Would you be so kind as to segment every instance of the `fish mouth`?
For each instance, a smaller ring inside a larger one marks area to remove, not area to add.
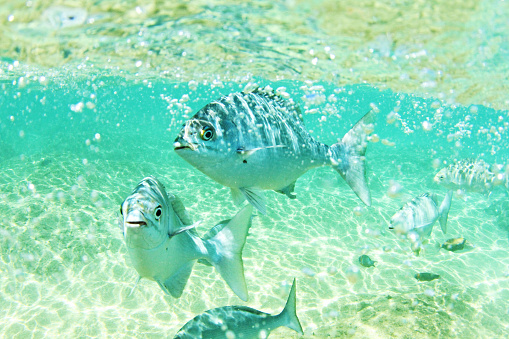
[[[173,145],[175,151],[186,149],[195,150],[197,149],[197,145],[190,143],[175,141]]]
[[[147,223],[144,221],[128,221],[126,223],[128,227],[136,228],[140,227],[147,226]]]

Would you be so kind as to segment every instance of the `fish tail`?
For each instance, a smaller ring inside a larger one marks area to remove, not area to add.
[[[329,151],[331,166],[341,175],[356,194],[367,206],[371,206],[371,195],[367,184],[366,175],[366,162],[365,155],[368,142],[367,137],[373,130],[373,126],[375,115],[375,111],[371,110],[352,127],[339,142],[330,146]]]
[[[444,198],[444,199],[439,208],[439,222],[442,230],[444,234],[446,233],[447,229],[447,223],[448,215],[452,200],[452,196],[453,192],[452,190],[449,190]]]
[[[296,313],[296,279],[294,278],[292,286],[285,306],[281,313],[277,317],[281,319],[282,321],[281,325],[289,328],[294,330],[302,335],[304,334],[299,320]]]
[[[244,269],[242,257],[242,252],[249,229],[251,225],[251,218],[253,207],[249,204],[238,212],[219,232],[209,239],[203,241],[209,254],[207,259],[218,271],[229,286],[240,299],[247,301],[248,297],[248,293],[244,275]]]

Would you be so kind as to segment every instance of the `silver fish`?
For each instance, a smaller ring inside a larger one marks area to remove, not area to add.
[[[427,240],[431,234],[433,226],[438,219],[444,235],[447,230],[447,220],[452,198],[452,191],[449,190],[439,208],[436,196],[434,194],[426,193],[419,196],[406,203],[400,210],[393,215],[390,221],[389,229],[394,230],[399,234],[407,237],[411,242],[414,253],[418,255],[422,246],[423,241]]]
[[[482,160],[472,160],[462,160],[454,163],[445,168],[441,169],[434,177],[435,182],[449,189],[461,189],[466,191],[486,193],[492,190],[496,186],[505,184],[506,188],[508,187],[507,177],[505,173],[497,173],[492,170],[492,166],[489,165]]]
[[[284,326],[288,327],[303,335],[303,331],[299,320],[296,313],[296,283],[294,279],[290,293],[285,307],[281,313],[275,316],[244,306],[229,306],[221,307],[209,310],[197,316],[184,325],[175,335],[174,339],[223,339],[232,338],[255,339],[268,337],[271,331],[279,327]]]
[[[187,282],[195,262],[199,261],[213,265],[233,291],[244,301],[248,299],[248,294],[243,271],[242,251],[251,222],[252,206],[248,205],[242,209],[230,220],[225,221],[212,228],[203,238],[198,237],[197,233],[187,214],[184,206],[178,197],[167,193],[162,183],[152,176],[143,179],[121,205],[121,215],[120,222],[129,255],[134,266],[139,275],[139,279],[144,278],[156,281],[165,292],[176,298],[180,297]]]
[[[375,112],[369,111],[338,143],[328,146],[313,139],[304,126],[300,110],[293,100],[282,98],[269,87],[255,89],[250,92],[231,93],[205,106],[186,122],[174,142],[174,148],[178,155],[202,172],[224,186],[230,187],[234,201],[239,205],[245,198],[262,213],[266,213],[263,190],[273,190],[284,194],[293,199],[296,197],[294,191],[296,180],[310,169],[323,166],[330,166],[340,173],[360,199],[367,205],[371,206],[371,195],[366,181],[365,168],[365,156],[368,134],[372,132]]]

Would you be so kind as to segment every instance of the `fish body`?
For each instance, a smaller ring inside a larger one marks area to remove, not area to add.
[[[377,261],[373,261],[369,256],[365,255],[361,255],[358,259],[360,264],[365,267],[374,267],[376,262]]]
[[[286,326],[296,331],[302,335],[303,333],[301,325],[296,313],[296,289],[294,280],[286,305],[282,312],[277,315],[272,315],[244,306],[229,306],[221,307],[209,310],[197,316],[184,325],[175,335],[174,339],[219,339],[236,338],[251,339],[266,338],[272,330],[282,326]]]
[[[367,144],[367,135],[373,130],[374,110],[368,113],[337,143],[330,147],[314,139],[305,128],[300,110],[293,100],[284,99],[266,87],[247,92],[234,93],[223,97],[205,106],[186,122],[174,142],[174,147],[177,154],[196,168],[219,183],[231,188],[233,198],[237,204],[246,199],[265,215],[266,209],[262,190],[272,190],[285,194],[291,198],[295,198],[294,188],[296,180],[310,169],[322,166],[330,166],[340,173],[354,191],[366,205],[371,206],[371,198],[365,175],[365,155]]]
[[[406,203],[400,210],[393,215],[390,221],[389,229],[394,230],[399,234],[403,235],[410,239],[412,243],[412,249],[418,255],[422,246],[422,242],[430,237],[433,226],[438,219],[444,234],[447,232],[447,220],[452,198],[452,191],[448,191],[442,203],[438,206],[437,198],[434,194],[426,193],[419,196]]]
[[[492,170],[492,166],[489,165],[482,160],[462,160],[451,164],[447,167],[442,169],[435,175],[434,180],[437,183],[449,189],[459,189],[471,192],[475,192],[486,193],[492,190],[495,186],[504,185],[507,189],[508,185],[507,177],[505,173],[496,173]]]
[[[463,250],[466,244],[466,239],[462,237],[458,237],[460,238],[453,238],[446,241],[441,247],[446,250],[454,252],[456,251]]]
[[[437,279],[441,278],[440,277],[439,275],[431,273],[418,273],[413,277],[419,281],[431,281]]]
[[[129,255],[134,266],[140,277],[156,281],[165,292],[176,298],[180,297],[186,284],[194,264],[198,260],[208,263],[214,266],[232,289],[242,300],[247,300],[247,289],[244,277],[244,272],[242,258],[242,251],[247,233],[250,226],[252,207],[248,205],[238,212],[235,217],[214,227],[203,239],[198,236],[196,231],[191,223],[184,206],[176,196],[167,193],[163,185],[155,177],[148,177],[143,179],[121,205],[121,217],[120,222]]]

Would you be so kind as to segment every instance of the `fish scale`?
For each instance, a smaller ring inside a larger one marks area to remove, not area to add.
[[[435,175],[434,180],[437,183],[449,189],[462,189],[468,191],[485,193],[493,190],[496,185],[504,185],[508,189],[508,180],[505,173],[497,174],[492,171],[492,167],[482,160],[472,160],[468,159],[456,162],[441,170]]]
[[[265,199],[262,190],[272,190],[285,194],[291,198],[295,198],[294,189],[296,180],[310,169],[322,166],[331,166],[341,175],[364,203],[370,207],[371,198],[366,180],[365,165],[365,153],[367,145],[367,135],[371,132],[375,114],[373,110],[367,113],[338,143],[328,146],[314,139],[305,128],[300,109],[291,99],[285,99],[273,92],[272,88],[256,88],[249,92],[233,93],[218,99],[203,107],[189,120],[185,123],[174,142],[175,152],[185,160],[220,184],[231,188],[233,198],[236,204],[240,204],[246,199],[262,213],[266,214]]]

